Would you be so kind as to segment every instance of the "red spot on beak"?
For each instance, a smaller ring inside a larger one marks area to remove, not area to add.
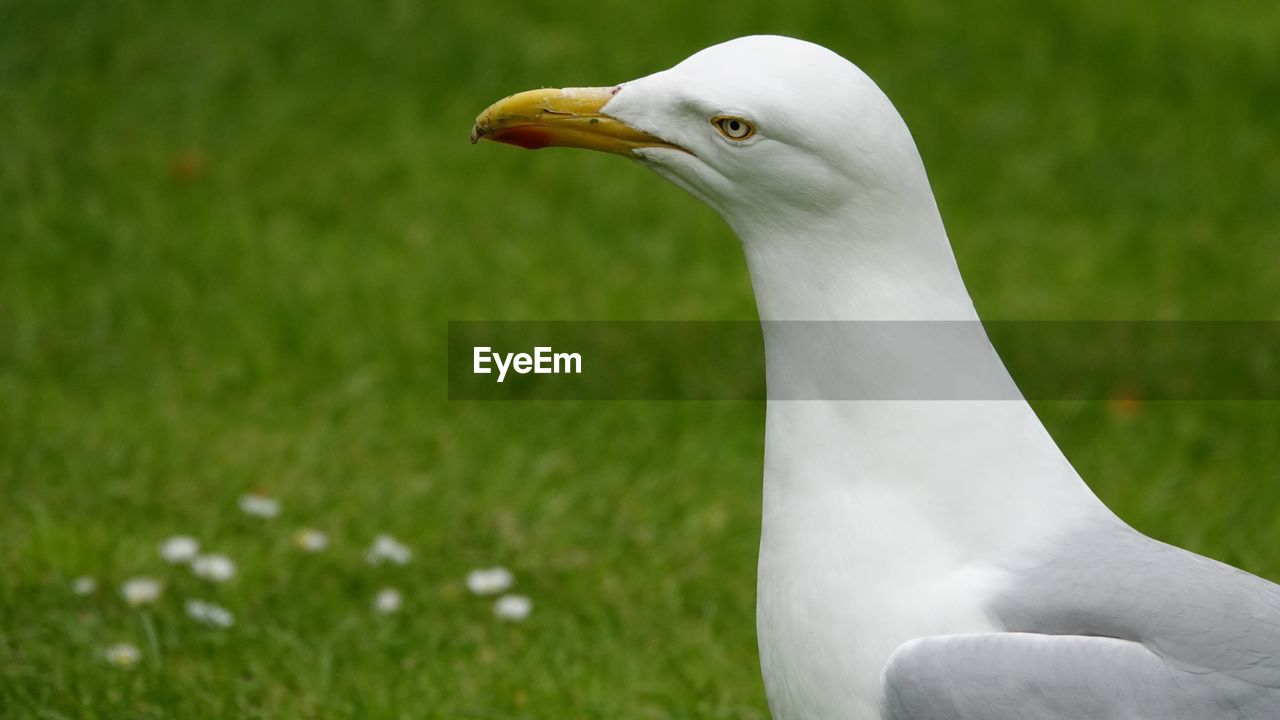
[[[541,128],[529,126],[515,126],[515,127],[499,129],[490,133],[489,138],[495,141],[516,146],[527,149],[541,149],[552,145],[552,135]]]

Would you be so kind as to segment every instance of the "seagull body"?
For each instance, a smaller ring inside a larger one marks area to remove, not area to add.
[[[772,714],[780,720],[996,720],[1280,718],[1280,587],[1240,570],[1142,536],[1111,513],[1079,477],[1021,395],[987,339],[956,265],[919,153],[904,122],[880,89],[858,68],[829,50],[790,38],[755,35],[708,48],[668,70],[614,87],[529,91],[498,101],[479,117],[471,136],[533,148],[555,145],[605,150],[636,159],[718,210],[742,241],[764,332],[770,398],[767,411],[757,621],[762,670]],[[944,340],[905,351],[892,328],[913,325],[962,327]],[[922,379],[940,387],[980,386],[989,392],[952,399],[911,396]]]

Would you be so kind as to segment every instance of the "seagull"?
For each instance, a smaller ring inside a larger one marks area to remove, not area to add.
[[[495,103],[478,116],[470,137],[534,149],[555,146],[595,149],[636,160],[716,209],[741,240],[764,333],[768,386],[757,617],[761,669],[771,712],[779,720],[1134,720],[1280,719],[1280,587],[1247,572],[1146,537],[1115,516],[1084,483],[1023,398],[983,331],[953,255],[919,152],[903,120],[880,88],[854,64],[822,46],[780,36],[751,36],[706,48],[667,70],[612,87],[543,89],[519,93]],[[954,397],[933,394],[957,385],[968,389]],[[929,392],[913,397],[918,382],[928,382]]]

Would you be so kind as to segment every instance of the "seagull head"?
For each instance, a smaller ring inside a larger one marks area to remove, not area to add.
[[[485,139],[533,149],[554,146],[578,147],[624,155],[643,163],[716,209],[736,228],[819,220],[851,204],[875,203],[877,197],[922,189],[931,200],[920,157],[905,125],[887,97],[859,68],[830,50],[805,41],[777,36],[742,37],[702,50],[668,70],[614,86],[531,90],[508,97],[487,108],[476,120],[471,141]]]

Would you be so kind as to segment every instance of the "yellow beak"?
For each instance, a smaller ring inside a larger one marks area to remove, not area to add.
[[[595,87],[533,90],[512,95],[491,105],[478,116],[471,133],[471,142],[476,144],[481,138],[531,149],[558,146],[592,149],[628,156],[637,148],[658,147],[682,149],[657,137],[636,129],[601,112],[618,88]]]

